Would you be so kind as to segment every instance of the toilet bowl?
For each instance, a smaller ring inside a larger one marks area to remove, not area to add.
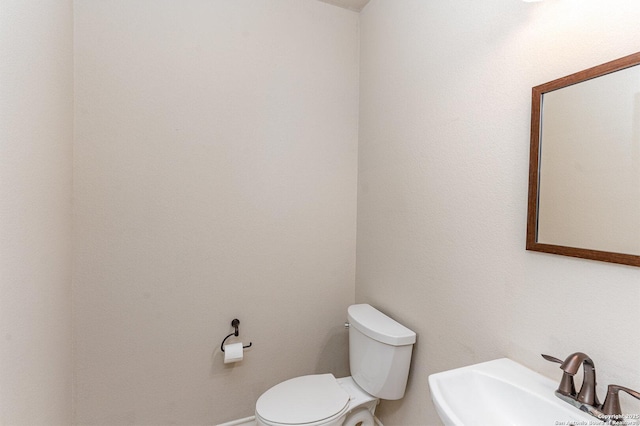
[[[374,426],[373,415],[378,399],[361,389],[354,381],[352,377],[336,378],[331,374],[322,374],[297,377],[283,382],[271,388],[258,399],[255,412],[257,425],[264,426],[298,425],[311,426],[354,426],[359,423],[363,426]]]
[[[277,384],[260,396],[254,408],[257,426],[375,426],[374,417],[375,409],[380,399],[399,399],[404,396],[409,369],[412,350],[416,337],[415,333],[367,304],[359,304],[348,307],[349,331],[349,357],[352,376],[337,379],[331,374],[319,374],[296,377]]]

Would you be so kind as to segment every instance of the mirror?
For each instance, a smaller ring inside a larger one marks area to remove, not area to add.
[[[527,234],[527,250],[640,266],[640,52],[532,88],[532,107]]]

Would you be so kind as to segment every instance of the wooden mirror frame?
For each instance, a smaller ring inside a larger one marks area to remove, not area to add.
[[[640,64],[640,52],[638,52],[549,82],[532,88],[531,132],[530,145],[529,182],[527,222],[526,250],[528,250],[581,258],[635,266],[640,266],[640,256],[635,255],[547,244],[537,242],[539,185],[540,137],[542,96],[546,93],[621,70]]]

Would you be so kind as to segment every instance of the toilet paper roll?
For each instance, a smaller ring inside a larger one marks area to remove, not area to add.
[[[228,344],[224,346],[225,351],[224,352],[224,364],[231,363],[241,361],[243,358],[243,343],[234,343],[232,344]]]

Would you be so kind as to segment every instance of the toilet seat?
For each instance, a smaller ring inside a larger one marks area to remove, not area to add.
[[[279,383],[261,395],[256,404],[256,415],[266,422],[281,425],[301,425],[328,422],[341,416],[349,409],[350,396],[340,385],[332,374],[322,374],[298,377]]]

